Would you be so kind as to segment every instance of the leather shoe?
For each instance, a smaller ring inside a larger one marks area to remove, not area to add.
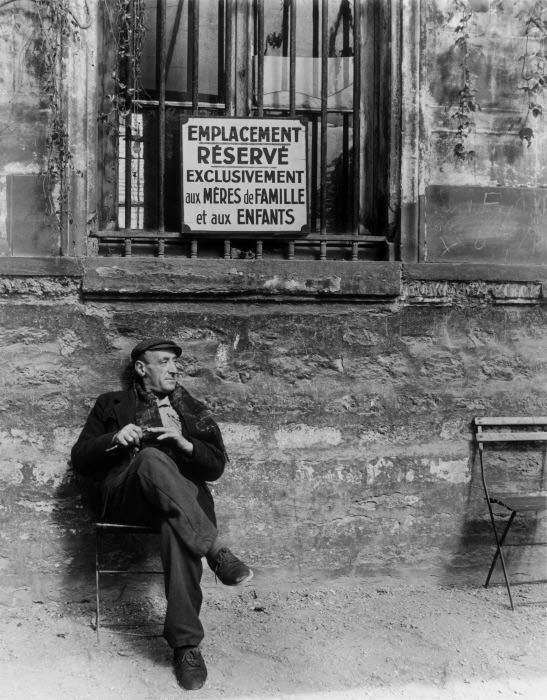
[[[197,647],[179,647],[174,650],[174,670],[178,685],[187,690],[196,690],[201,688],[204,684],[207,677],[207,669],[203,658],[200,651]]]
[[[212,556],[207,556],[208,563],[218,579],[224,584],[229,586],[238,585],[248,582],[253,578],[253,571],[240,560],[226,547],[222,547]]]

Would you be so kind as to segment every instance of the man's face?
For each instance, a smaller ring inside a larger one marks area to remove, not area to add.
[[[140,359],[135,362],[135,368],[142,382],[145,389],[152,392],[157,395],[162,396],[169,394],[175,389],[178,370],[175,362],[177,355],[172,350],[147,350]]]

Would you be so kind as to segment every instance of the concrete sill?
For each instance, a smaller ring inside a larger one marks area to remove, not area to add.
[[[124,258],[112,259],[89,258],[84,262],[83,294],[86,299],[114,298],[121,299],[137,298],[162,300],[183,298],[266,299],[360,299],[390,299],[399,296],[401,287],[400,263],[381,262],[369,263],[334,261],[279,261],[209,260]]]
[[[478,281],[487,282],[508,282],[523,283],[530,282],[547,283],[547,265],[518,265],[471,263],[402,263],[402,275],[406,282],[415,280],[468,282]]]
[[[0,256],[0,275],[7,277],[82,277],[84,272],[83,259],[79,258],[65,257],[6,257]]]

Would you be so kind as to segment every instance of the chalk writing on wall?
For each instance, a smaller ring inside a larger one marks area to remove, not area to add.
[[[547,188],[460,186],[428,186],[426,190],[425,223],[428,262],[487,262],[507,264],[545,264],[547,260]]]

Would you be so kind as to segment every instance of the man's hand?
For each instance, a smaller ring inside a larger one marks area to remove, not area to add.
[[[142,428],[133,424],[128,424],[115,434],[112,441],[114,446],[118,445],[129,448],[136,447],[140,445],[143,434]]]
[[[154,435],[156,440],[159,442],[164,440],[175,442],[179,449],[190,457],[193,453],[194,447],[192,443],[182,436],[182,434],[173,428],[168,428],[161,426],[163,427],[152,427],[146,429],[146,435]]]

